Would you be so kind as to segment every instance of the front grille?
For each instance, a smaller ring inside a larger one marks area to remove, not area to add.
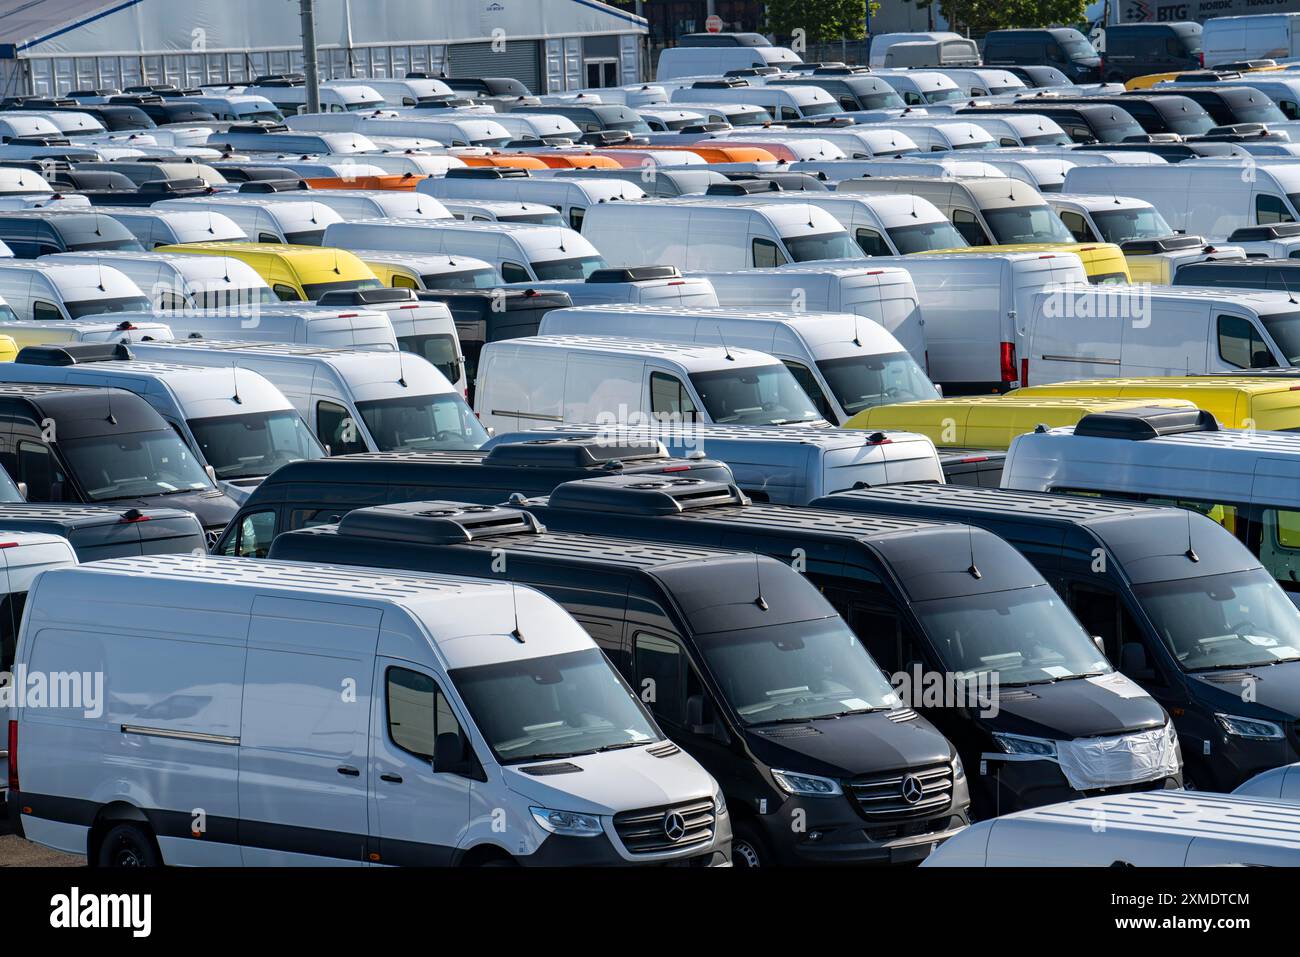
[[[952,800],[953,776],[951,764],[947,762],[915,770],[901,770],[859,777],[848,782],[847,788],[859,812],[870,820],[894,817],[909,817],[935,813],[947,807]]]
[[[615,829],[624,846],[631,854],[648,854],[682,850],[709,844],[713,838],[715,822],[713,799],[705,799],[672,805],[619,812],[614,817]]]
[[[941,832],[948,828],[952,820],[950,816],[945,816],[924,820],[912,820],[865,829],[868,838],[876,842],[881,842]]]

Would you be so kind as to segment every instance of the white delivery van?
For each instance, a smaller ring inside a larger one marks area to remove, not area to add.
[[[954,81],[941,73],[922,70],[905,70],[897,72],[882,72],[877,75],[896,90],[907,106],[922,106],[966,99],[962,91]]]
[[[1290,162],[1219,160],[1198,159],[1162,166],[1118,166],[1076,167],[1067,174],[1063,192],[1107,195],[1115,192],[1146,201],[1156,208],[1174,229],[1216,240],[1225,239],[1238,228],[1300,221],[1300,166],[1292,166]]]
[[[821,88],[808,86],[751,85],[743,80],[699,80],[691,86],[674,90],[671,95],[673,103],[690,109],[697,103],[740,103],[762,107],[768,114],[771,121],[780,122],[799,120],[843,112],[837,100]]]
[[[984,128],[995,139],[995,145],[1001,148],[1036,148],[1046,146],[1068,146],[1073,142],[1056,121],[1044,115],[1018,112],[1010,112],[1002,114],[988,114],[980,113],[963,115],[963,119]]]
[[[332,208],[343,220],[383,217],[404,218],[449,219],[453,216],[437,199],[414,191],[400,190],[349,190],[322,189],[305,192],[283,192],[249,193],[268,203],[294,203],[306,200]]]
[[[583,278],[607,264],[593,244],[580,234],[566,227],[510,223],[472,223],[457,221],[397,219],[372,219],[334,223],[326,231],[323,245],[344,248],[379,248],[426,253],[464,254],[487,262],[498,270],[505,282],[520,282]]]
[[[436,101],[441,98],[455,96],[454,91],[439,78],[384,78],[366,77],[363,86],[381,95],[385,105],[391,107],[414,107],[428,101]],[[328,80],[321,86],[328,88],[343,86],[353,86],[357,84],[347,80]]]
[[[655,80],[659,81],[681,77],[721,75],[731,70],[770,66],[781,67],[785,65],[801,63],[801,58],[789,48],[774,46],[710,46],[706,47],[673,47],[662,50],[656,64]]]
[[[1029,91],[1021,77],[1004,68],[994,67],[944,67],[938,70],[955,82],[967,97],[984,97],[1023,94]]]
[[[864,409],[883,404],[938,398],[939,394],[913,357],[882,326],[849,313],[723,308],[706,308],[612,304],[550,310],[541,320],[539,335],[600,335],[637,336],[655,340],[740,347],[767,353],[782,361],[827,421],[839,426]]]
[[[86,342],[129,342],[149,340],[170,340],[175,336],[168,324],[151,321],[114,321],[110,317],[109,321],[68,320],[62,319],[47,322],[12,320],[0,321],[0,334],[11,337],[19,349],[32,345]]]
[[[892,127],[905,134],[916,143],[921,153],[965,150],[980,150],[994,148],[1000,144],[984,127],[963,117],[944,118],[927,116],[914,119],[908,118],[889,121]]]
[[[1232,793],[1239,796],[1283,801],[1293,804],[1300,804],[1300,765],[1294,763],[1259,773],[1235,789]]]
[[[1203,64],[1210,68],[1223,64],[1261,59],[1284,60],[1300,57],[1300,13],[1272,13],[1255,15],[1213,17],[1205,22],[1200,39]]]
[[[261,95],[231,92],[227,94],[222,94],[206,91],[203,95],[185,98],[187,102],[213,113],[218,121],[235,123],[258,122],[281,123],[284,119],[283,113],[268,99]]]
[[[1300,364],[1300,304],[1287,292],[1186,286],[1068,285],[1035,294],[1031,313],[1025,317],[1027,330],[1020,385],[1117,376],[1188,375],[1288,366]]]
[[[539,203],[525,202],[469,200],[447,198],[440,201],[443,206],[455,219],[471,222],[509,222],[543,225],[566,226],[567,222],[560,212],[551,206]]]
[[[131,347],[137,358],[209,367],[251,369],[277,387],[299,412],[322,445],[333,455],[427,449],[467,450],[480,447],[488,437],[456,388],[429,362],[405,352],[382,354],[366,351],[273,343],[207,339],[164,343],[142,343]]]
[[[150,310],[152,303],[136,283],[114,267],[55,262],[43,258],[39,260],[0,259],[0,296],[11,308],[18,319],[45,322],[82,318],[112,313],[127,314]],[[148,314],[130,317],[148,321],[156,317]]]
[[[862,178],[913,177],[951,178],[960,177],[1005,179],[1005,173],[983,160],[985,154],[962,154],[960,159],[952,150],[942,153],[918,153],[859,160],[821,161],[792,164],[792,171],[814,174],[836,184]]]
[[[929,377],[949,395],[1003,392],[1020,384],[1020,364],[1017,357],[1027,355],[1027,331],[1040,292],[1063,284],[1088,283],[1080,257],[1070,252],[1034,253],[1033,252],[930,255],[871,260],[874,267],[887,265],[905,268],[912,278],[924,322]]]
[[[339,81],[327,82],[318,88],[321,109],[327,112],[350,112],[372,110],[385,106],[383,97],[371,87],[355,82]],[[287,117],[303,112],[307,103],[307,90],[304,82],[286,82],[272,81],[262,85],[250,84],[243,89],[246,94],[262,96],[268,99]]]
[[[885,69],[941,68],[951,66],[978,66],[981,62],[978,47],[974,41],[966,38],[957,39],[917,40],[891,44],[885,53]],[[967,96],[971,91],[963,89]]]
[[[611,336],[537,336],[485,343],[478,361],[474,408],[484,424],[501,432],[526,430],[538,425],[581,422],[609,425],[649,425],[659,420],[749,425],[825,426],[825,420],[789,370],[773,356],[746,349],[673,343]]]
[[[42,261],[89,265],[117,269],[133,281],[160,311],[205,309],[232,310],[278,304],[279,300],[261,276],[249,264],[231,257],[108,250],[99,252],[62,253],[44,257]]]
[[[555,145],[564,145],[579,141],[584,133],[570,118],[559,114],[502,112],[493,115],[492,120],[507,130],[516,142],[534,140]]]
[[[584,280],[569,280],[553,282],[520,284],[514,287],[566,293],[575,306],[615,304],[632,304],[645,306],[698,307],[712,307],[720,304],[710,281],[701,277],[686,277],[674,266],[643,266],[639,267],[612,267],[595,271]]]
[[[788,143],[808,138],[825,140],[840,149],[847,159],[861,160],[884,156],[898,156],[918,152],[919,148],[914,140],[897,127],[876,128],[872,125],[863,123],[848,127],[821,129],[775,129],[749,130],[744,128],[718,131],[705,138],[722,140],[740,138],[759,144],[769,140]]]
[[[527,170],[515,170],[490,167],[466,168],[463,172],[449,171],[447,176],[425,179],[416,186],[418,191],[441,200],[475,200],[535,203],[551,206],[559,211],[567,224],[576,229],[580,228],[587,210],[602,203],[643,199],[646,194],[636,182],[621,178],[586,178],[532,177]],[[643,170],[634,170],[637,177],[645,175]]]
[[[326,453],[308,429],[298,411],[275,386],[254,371],[233,368],[229,376],[216,376],[206,367],[136,358],[126,344],[91,343],[26,347],[15,361],[0,366],[0,378],[7,382],[78,385],[121,388],[141,396],[174,429],[216,483],[237,502],[242,502],[269,472],[288,462],[322,458]]]
[[[623,180],[636,186],[646,196],[669,198],[703,192],[710,186],[730,182],[725,174],[707,166],[703,167],[695,166],[670,168],[655,168],[652,176],[638,168],[596,169],[550,169],[536,172],[538,178],[551,178],[559,180],[578,180],[584,182],[604,180]],[[444,198],[443,203],[449,205],[459,200]]]
[[[233,124],[226,129],[214,131],[208,136],[207,145],[224,153],[261,154],[294,154],[307,155],[338,154],[350,155],[367,153],[377,148],[376,143],[360,133],[352,132],[324,132],[292,131],[283,126],[271,127],[260,124],[245,125]]]
[[[665,200],[633,204],[607,204],[589,209],[583,225],[583,234],[612,266],[636,266],[649,263],[673,265],[683,270],[725,270],[778,265],[813,260],[863,258],[861,250],[831,214],[808,203],[783,203],[763,205],[726,205],[722,202]]]
[[[551,599],[528,587],[456,577],[217,557],[155,556],[102,561],[42,575],[30,590],[19,660],[30,672],[102,672],[115,692],[98,708],[20,708],[12,740],[19,746],[15,790],[23,795],[25,835],[37,844],[85,856],[101,866],[432,865],[729,862],[730,822],[719,785],[686,753],[667,739],[585,630]],[[630,843],[628,817],[689,814],[688,841]],[[207,829],[196,839],[188,822],[196,806],[206,811]],[[563,758],[583,773],[536,776]],[[84,803],[88,812],[72,822],[60,808]],[[303,842],[303,834],[328,834],[330,840]],[[356,697],[338,693],[355,683]]]
[[[166,245],[214,241],[246,241],[250,237],[231,218],[223,213],[208,210],[162,209],[154,207],[131,207],[99,206],[95,210],[112,217],[134,235],[147,250]]]
[[[87,319],[109,319],[137,324],[163,318],[179,339],[212,338],[235,339],[267,343],[300,343],[323,347],[334,347],[394,353],[398,348],[392,324],[385,314],[351,307],[342,309],[304,304],[298,306],[284,303],[239,310],[185,310],[157,313],[151,311],[116,314],[106,317],[88,314]]]
[[[1059,193],[1062,189],[1065,177],[1074,164],[1069,159],[1054,157],[1033,158],[1027,157],[1005,157],[995,154],[986,156],[985,161],[1005,175],[1019,180],[1037,189],[1040,193],[1047,194]]]
[[[788,265],[784,267],[727,271],[708,271],[692,274],[710,282],[720,305],[729,309],[752,309],[826,313],[849,313],[863,318],[887,331],[920,364],[926,361],[924,318],[919,305],[917,291],[907,270],[896,265],[880,266],[873,261],[864,263],[834,262]]]
[[[394,288],[429,289],[493,288],[502,283],[499,273],[492,265],[485,261],[466,256],[367,249],[349,250],[377,274],[386,285]]]
[[[923,867],[1212,867],[1237,866],[1300,867],[1300,808],[1239,796],[1179,791],[1154,791],[1098,796],[1011,813],[975,824],[941,846],[922,863]]]
[[[327,226],[342,221],[342,217],[331,207],[295,194],[298,199],[293,202],[270,202],[265,194],[238,195],[227,193],[210,196],[165,200],[156,204],[153,208],[209,211],[224,214],[244,230],[249,240],[260,243],[282,243],[302,245],[321,245],[321,238]]]
[[[289,117],[285,122],[292,130],[325,133],[332,131],[348,131],[352,134],[380,139],[397,137],[425,139],[447,147],[477,146],[495,148],[505,147],[516,138],[510,131],[495,120],[496,113],[486,115],[451,112],[405,111],[380,110],[373,112],[349,114],[305,114]],[[322,150],[316,152],[341,152],[337,150]]]
[[[876,34],[871,37],[869,51],[868,63],[871,68],[886,67],[886,55],[891,46],[901,43],[965,39],[960,34],[948,31],[930,31],[928,32],[901,32]]]

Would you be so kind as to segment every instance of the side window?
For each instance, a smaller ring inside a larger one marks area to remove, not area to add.
[[[320,401],[317,405],[317,437],[322,444],[329,446],[331,455],[341,455],[367,451],[358,426],[346,408],[330,401]]]
[[[662,372],[652,372],[650,379],[650,397],[651,411],[657,418],[663,416],[672,416],[683,421],[698,421],[698,411],[684,385],[677,377]]]
[[[803,364],[784,359],[784,363],[800,386],[813,402],[823,417],[833,423],[837,421],[837,415],[810,369]]]
[[[274,284],[273,291],[279,300],[284,301],[301,301],[302,298],[294,288],[283,284]]]
[[[263,232],[259,234],[257,242],[261,243],[276,244],[283,242],[281,238],[273,234]]]
[[[952,223],[961,235],[972,245],[977,245],[981,246],[989,244],[989,240],[982,227],[973,213],[963,209],[955,209],[952,214]]]
[[[223,554],[251,558],[265,558],[269,552],[271,544],[276,532],[276,515],[274,511],[268,510],[247,515],[242,518],[236,534],[229,539],[223,548]]]
[[[54,465],[53,455],[47,446],[36,442],[20,441],[17,448],[17,481],[26,483],[28,489],[27,502],[53,502],[62,500],[62,481]]]
[[[38,300],[33,303],[32,310],[32,317],[34,321],[42,322],[59,321],[64,319],[63,313],[53,303]]]
[[[893,255],[881,234],[868,228],[858,228],[855,235],[856,242],[867,256],[884,256]]]
[[[1092,242],[1094,238],[1085,218],[1082,214],[1070,211],[1061,211],[1060,216],[1061,220],[1077,241],[1082,242]]]
[[[1287,590],[1300,591],[1300,512],[1280,509],[1265,509],[1261,517],[1262,531],[1259,553],[1260,562]]]
[[[636,684],[634,691],[650,709],[656,718],[667,724],[682,727],[686,724],[686,705],[689,665],[685,652],[675,641],[649,633],[638,633],[634,640]]]
[[[1008,136],[1004,136],[999,139],[999,146],[1014,148],[1022,145],[1019,140],[1014,137]]]
[[[529,281],[531,277],[526,267],[512,262],[502,262],[500,270],[504,282],[508,283],[523,282]]]
[[[908,91],[904,93],[903,99],[906,105],[920,105],[925,102],[921,94],[913,91]]]
[[[580,232],[585,213],[585,208],[570,208],[569,220],[571,228]]]
[[[847,112],[857,111],[861,108],[856,99],[850,96],[840,96],[839,101],[840,108]]]
[[[418,757],[431,762],[435,753],[435,744],[439,736],[449,734],[461,739],[462,731],[448,700],[430,676],[404,668],[390,667],[386,674],[386,705],[388,734],[394,745]]]
[[[1278,364],[1253,323],[1243,317],[1220,315],[1217,319],[1218,354],[1225,363],[1238,368],[1266,368]]]
[[[334,508],[307,508],[305,509],[295,509],[290,512],[287,528],[293,530],[338,522],[345,513],[346,509]]]
[[[167,291],[159,294],[155,303],[156,308],[161,310],[172,311],[186,308],[188,304],[184,297],[175,292]]]
[[[800,115],[796,109],[786,106],[782,106],[780,109],[780,118],[783,120],[796,120],[800,119]]]
[[[402,275],[393,274],[392,283],[392,288],[418,289],[419,287],[415,279]]]
[[[6,595],[0,603],[0,672],[11,672],[16,651],[16,641],[27,596],[27,592],[15,592]]]
[[[787,262],[776,243],[767,239],[757,238],[752,241],[752,255],[754,268],[766,268],[779,266]]]
[[[1069,602],[1070,608],[1088,633],[1102,638],[1107,658],[1116,666],[1121,662],[1121,647],[1129,641],[1140,641],[1140,632],[1117,594],[1112,590],[1095,586],[1072,583],[1069,587]]]
[[[1294,219],[1283,200],[1279,197],[1262,193],[1256,195],[1255,202],[1256,224],[1261,225],[1290,222]]]

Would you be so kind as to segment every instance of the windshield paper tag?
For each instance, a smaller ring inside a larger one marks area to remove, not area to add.
[[[1147,693],[1137,685],[1122,674],[1113,673],[1103,676],[1094,677],[1086,679],[1090,684],[1126,699],[1146,697]]]

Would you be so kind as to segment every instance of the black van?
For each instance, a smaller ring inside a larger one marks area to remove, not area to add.
[[[1174,276],[1172,285],[1225,288],[1264,289],[1300,294],[1300,257],[1285,259],[1255,258],[1188,263],[1179,267]],[[1247,241],[1237,234],[1270,227],[1248,227],[1235,233],[1229,242]],[[1293,226],[1300,232],[1300,224],[1288,224]]]
[[[16,482],[25,484],[27,501],[38,503],[82,503],[110,505],[120,509],[159,507],[184,509],[197,515],[209,543],[214,542],[236,511],[236,503],[218,488],[176,433],[145,400],[127,390],[59,385],[0,383],[0,464]]]
[[[1084,144],[1095,143],[1118,144],[1132,137],[1145,137],[1146,133],[1126,110],[1111,105],[1084,103],[1056,105],[1053,98],[1025,98],[1014,103],[1002,103],[956,109],[956,115],[988,113],[997,114],[1011,111],[1028,112],[1046,116],[1056,121],[1074,142]]]
[[[1152,95],[1142,90],[1140,93],[1111,96],[1066,97],[1054,98],[1053,102],[1065,104],[1094,103],[1114,106],[1126,111],[1148,134],[1173,133],[1182,136],[1193,136],[1206,134],[1217,125],[1205,109],[1189,97],[1177,95]]]
[[[53,253],[104,250],[145,251],[138,239],[119,222],[106,214],[62,211],[52,212],[8,210],[0,213],[0,238],[18,259],[33,259]]]
[[[1088,678],[1114,680],[1103,652],[1034,567],[1010,545],[986,531],[967,525],[857,515],[824,509],[750,503],[737,487],[693,477],[607,477],[560,484],[548,498],[512,501],[555,530],[609,534],[666,543],[754,551],[793,565],[818,586],[892,680],[904,703],[919,710],[954,743],[970,772],[973,810],[981,817],[1072,799],[1086,793],[1178,787],[1182,778],[1172,758],[1175,739],[1162,706],[1139,688],[1126,697]],[[1157,772],[1125,770],[1101,778],[1077,773],[1096,749],[1150,746],[1167,739],[1170,759]]]
[[[1207,517],[1169,506],[1008,490],[899,486],[839,493],[814,501],[813,507],[924,520],[965,522],[990,531],[1014,545],[1048,580],[1088,630],[1104,639],[1108,659],[1152,696],[1173,716],[1186,766],[1183,778],[1190,788],[1230,791],[1260,771],[1300,760],[1300,612],[1255,557],[1228,531]]]
[[[44,532],[68,539],[80,562],[128,556],[167,554],[204,554],[207,549],[204,531],[194,513],[172,508],[126,508],[66,503],[10,503],[8,499],[0,507],[0,527],[10,531]]]
[[[1202,25],[1193,21],[1113,24],[1105,28],[1105,48],[1101,63],[1102,82],[1124,83],[1138,76],[1199,69],[1204,66],[1201,54]]]
[[[985,66],[1025,65],[1030,66],[1049,66],[1059,70],[1075,83],[1093,83],[1100,79],[1100,59],[1096,50],[1083,34],[1073,28],[1053,28],[1049,29],[1012,29],[991,31],[985,35],[982,57]]]
[[[1217,126],[1229,126],[1254,123],[1279,123],[1287,121],[1287,117],[1270,98],[1257,89],[1243,85],[1229,84],[1211,87],[1205,87],[1180,84],[1174,89],[1154,88],[1141,91],[1141,95],[1150,97],[1165,96],[1181,96],[1194,100],[1207,112]],[[1125,100],[1135,94],[1125,93],[1120,98]]]
[[[671,458],[659,442],[622,442],[599,439],[544,439],[498,446],[490,451],[421,451],[356,454],[291,463],[276,470],[252,491],[213,550],[217,554],[264,558],[274,537],[282,531],[335,522],[354,508],[408,501],[447,498],[483,504],[503,503],[511,494],[545,495],[560,483],[595,475],[624,474],[652,477],[666,474],[703,477],[726,482],[733,481],[731,470],[720,462],[702,458]]]
[[[469,388],[468,400],[472,403],[478,360],[485,343],[537,335],[541,320],[551,310],[573,306],[571,297],[565,292],[525,289],[480,289],[454,288],[417,291],[419,300],[445,303],[452,314],[465,363],[465,373]]]
[[[968,823],[969,793],[953,746],[926,720],[903,706],[874,661],[815,587],[780,561],[753,554],[545,530],[533,515],[516,509],[434,501],[353,510],[338,524],[289,532],[276,538],[269,557],[506,579],[536,587],[564,606],[593,637],[675,743],[697,759],[720,783],[733,819],[732,857],[736,865],[915,862]]]

